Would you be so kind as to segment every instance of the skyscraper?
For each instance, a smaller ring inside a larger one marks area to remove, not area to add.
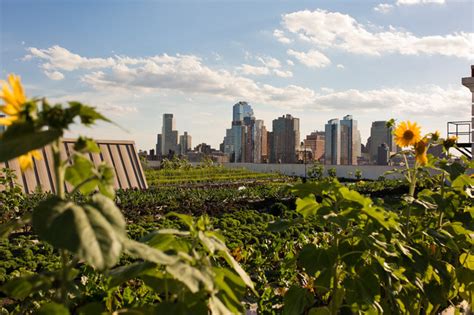
[[[273,126],[272,135],[273,139],[270,155],[270,159],[272,163],[296,163],[296,151],[300,145],[300,129],[299,118],[295,118],[288,114],[273,120],[272,128]]]
[[[162,149],[161,151],[164,156],[171,153],[178,153],[178,132],[175,128],[175,120],[172,114],[163,114],[162,137]]]
[[[266,140],[264,133],[266,130],[262,120],[256,120],[251,106],[246,102],[237,102],[233,107],[233,119],[231,128],[226,130],[226,135],[222,146],[225,152],[229,157],[230,162],[240,162],[261,163],[262,155],[265,150],[262,145],[263,141]]]
[[[360,133],[357,127],[357,121],[353,119],[352,115],[347,115],[340,121],[341,129],[341,164],[346,165],[357,165],[357,159],[361,154],[361,144]]]
[[[325,164],[332,165],[339,165],[341,160],[341,128],[339,119],[331,119],[325,126]]]
[[[357,127],[357,121],[353,119],[351,115],[346,115],[342,120],[336,119],[329,120],[325,127],[325,164],[330,164],[337,165],[341,164],[348,165],[357,165],[357,160],[361,155],[361,142],[360,133]]]
[[[372,123],[370,137],[370,145],[369,150],[370,158],[370,162],[378,164],[379,159],[378,158],[379,147],[383,144],[386,144],[388,152],[396,152],[397,148],[395,142],[393,132],[393,127],[388,128],[385,121],[374,121]],[[385,151],[381,151],[383,155],[381,161],[385,160]]]
[[[192,144],[192,137],[189,135],[188,134],[186,130],[183,135],[180,136],[179,141],[179,148],[180,148],[179,152],[181,155],[185,155],[187,152],[191,150]]]

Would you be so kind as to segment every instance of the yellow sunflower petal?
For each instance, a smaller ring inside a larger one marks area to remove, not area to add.
[[[18,109],[19,109],[19,107],[16,102],[14,95],[11,92],[6,84],[2,86],[2,94],[1,98],[5,101],[6,104],[10,104]]]
[[[8,115],[16,115],[20,112],[19,111],[17,108],[10,104],[7,104],[3,106],[0,106],[0,111],[1,111]]]
[[[28,153],[19,157],[19,162],[21,170],[23,170],[23,171],[32,167],[33,166],[33,162],[32,158],[31,153]]]
[[[18,105],[24,104],[26,102],[26,98],[21,84],[21,80],[19,76],[15,76],[14,74],[10,74],[8,78]]]
[[[10,117],[6,117],[0,118],[0,125],[7,126],[13,125],[11,124],[16,120],[18,119],[14,116],[8,116]]]
[[[29,153],[33,156],[31,157],[35,158],[37,160],[43,159],[42,158],[42,156],[39,150],[34,150]]]

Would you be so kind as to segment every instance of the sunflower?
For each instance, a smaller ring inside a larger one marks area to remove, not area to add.
[[[415,156],[416,162],[417,162],[421,165],[426,165],[428,161],[427,154],[427,150],[428,148],[427,143],[427,139],[425,138],[415,144],[414,149],[415,147]]]
[[[451,136],[449,137],[443,141],[443,145],[445,149],[447,151],[455,145],[458,139],[456,136]]]
[[[40,150],[33,150],[19,157],[19,161],[20,167],[23,171],[29,168],[33,167],[33,158],[37,159],[35,160],[40,160],[42,157],[39,151]]]
[[[0,118],[0,125],[9,126],[18,120],[27,100],[19,76],[15,76],[13,73],[8,76],[8,82],[2,82],[2,88],[0,92],[0,99],[4,100],[4,104],[0,106],[0,111],[9,116]],[[25,170],[33,166],[33,158],[38,160],[41,159],[41,153],[37,150],[33,150],[19,157],[19,162],[21,170]]]
[[[400,147],[405,147],[409,146],[414,145],[421,139],[420,131],[420,127],[416,123],[412,123],[409,121],[405,122],[401,122],[394,132],[396,144]]]
[[[19,119],[20,114],[27,100],[24,93],[23,88],[21,84],[20,77],[13,74],[8,75],[8,82],[2,82],[2,88],[0,92],[0,98],[6,103],[0,106],[0,111],[9,116],[0,118],[0,125],[10,126],[14,122]],[[9,84],[11,88],[7,85]]]

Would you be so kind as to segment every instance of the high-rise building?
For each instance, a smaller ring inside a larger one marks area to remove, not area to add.
[[[187,152],[191,150],[192,144],[192,138],[185,130],[184,134],[179,137],[179,148],[180,148],[179,152],[181,155],[185,155]]]
[[[300,129],[299,118],[295,118],[288,114],[273,120],[273,126],[272,135],[273,139],[270,154],[270,159],[272,163],[296,163],[296,152],[300,145]]]
[[[382,143],[377,149],[377,157],[376,164],[379,165],[388,165],[389,163],[390,155],[390,151],[389,147],[386,143]]]
[[[170,154],[177,153],[178,149],[178,132],[175,127],[175,120],[172,114],[163,114],[162,137],[162,154],[165,155]]]
[[[370,162],[378,164],[379,159],[378,158],[379,147],[383,144],[386,144],[389,154],[392,152],[396,152],[397,150],[393,133],[393,127],[387,127],[387,121],[374,121],[372,123],[370,137],[370,145],[368,149],[370,156]],[[383,151],[381,161],[385,160],[385,152]]]
[[[311,149],[312,155],[313,160],[318,161],[324,158],[325,146],[325,132],[323,131],[316,131],[314,132],[313,132],[309,135],[307,135],[303,142],[304,148],[308,148]]]
[[[159,159],[162,155],[162,134],[157,134],[156,152],[156,154]]]
[[[331,119],[325,126],[325,164],[332,165],[339,165],[341,160],[341,127],[339,119]]]
[[[233,119],[231,128],[226,130],[226,135],[222,144],[223,152],[227,154],[231,162],[243,162],[260,163],[262,160],[262,152],[266,152],[262,145],[265,136],[266,130],[262,120],[256,120],[251,106],[246,102],[239,102],[233,106]]]
[[[337,165],[341,164],[346,165],[357,165],[357,160],[361,155],[361,139],[359,130],[357,128],[357,121],[353,119],[351,115],[346,115],[342,120],[336,119],[329,120],[325,127],[325,164],[330,164]]]

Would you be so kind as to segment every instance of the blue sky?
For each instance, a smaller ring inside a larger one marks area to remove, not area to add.
[[[140,149],[154,148],[156,133],[160,132],[162,113],[174,113],[180,134],[186,129],[193,137],[193,145],[203,142],[218,146],[230,125],[232,105],[241,100],[251,103],[257,116],[270,130],[272,119],[287,113],[300,118],[302,137],[314,130],[321,130],[327,120],[349,114],[359,121],[363,142],[369,135],[371,121],[393,118],[417,120],[427,132],[436,129],[444,133],[447,120],[470,120],[470,94],[460,83],[461,77],[468,75],[474,56],[474,2],[442,0],[318,1],[45,1],[0,0],[0,64],[2,78],[12,72],[20,74],[30,96],[45,96],[54,101],[79,100],[95,106],[127,130],[123,131],[111,125],[102,125],[90,130],[79,129],[71,131],[71,135],[83,133],[104,139],[134,139]]]

